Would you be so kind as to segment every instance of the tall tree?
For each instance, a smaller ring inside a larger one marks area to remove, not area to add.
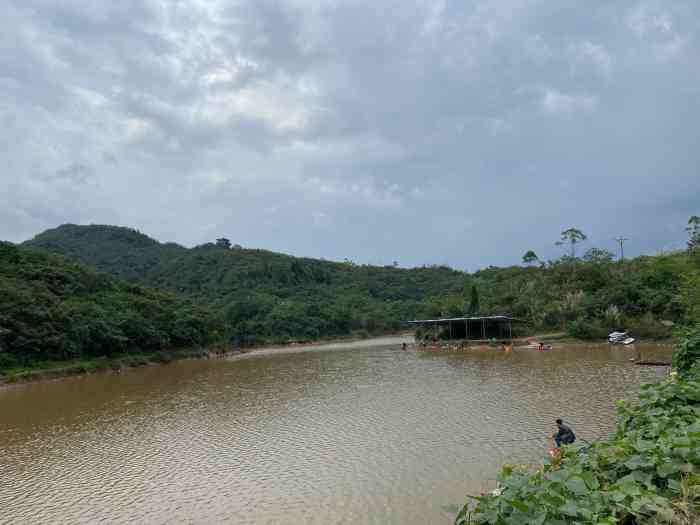
[[[231,248],[231,243],[229,239],[225,238],[221,237],[223,238],[218,238],[216,241],[216,245],[219,247],[227,249]]]
[[[471,298],[469,308],[469,313],[473,315],[478,315],[480,310],[480,303],[478,291],[475,285],[472,285],[471,292]]]
[[[523,255],[522,260],[523,263],[528,265],[533,264],[539,261],[539,259],[535,252],[533,250],[529,250]]]
[[[584,241],[588,238],[581,230],[574,228],[570,228],[561,232],[561,237],[560,241],[557,241],[556,245],[560,246],[565,244],[569,244],[570,248],[570,256],[575,259],[576,245],[579,243]]]
[[[693,251],[698,248],[700,248],[700,217],[696,216],[692,216],[688,221],[688,225],[685,229],[689,236],[688,242],[687,243],[689,251]]]

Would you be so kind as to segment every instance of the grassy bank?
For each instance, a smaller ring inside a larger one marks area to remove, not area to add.
[[[327,338],[311,341],[289,341],[273,344],[262,344],[240,348],[229,345],[219,345],[200,348],[165,350],[150,352],[132,352],[115,355],[90,358],[83,358],[68,360],[47,360],[30,362],[22,366],[17,366],[6,368],[0,368],[0,385],[55,379],[72,376],[100,372],[113,371],[150,365],[157,365],[166,364],[177,360],[219,357],[252,352],[263,349],[272,348],[284,349],[293,346],[319,346],[327,344],[350,343],[375,338],[361,333],[350,337]],[[393,333],[378,337],[412,335],[405,332],[397,334]]]
[[[455,521],[456,525],[481,524],[505,525],[538,524],[598,524],[653,525],[665,523],[682,525],[700,523],[700,326],[685,331],[680,338],[674,356],[675,370],[667,380],[641,387],[639,403],[633,404],[619,403],[620,420],[615,435],[606,441],[584,448],[575,445],[563,447],[562,454],[546,461],[542,468],[533,473],[519,467],[505,466],[500,474],[498,489],[486,495],[472,498],[472,502],[465,505]]]
[[[213,348],[185,349],[151,352],[138,352],[102,357],[55,361],[39,361],[23,366],[19,366],[0,370],[0,384],[8,384],[52,379],[98,372],[113,371],[119,371],[123,369],[158,364],[166,364],[176,360],[199,358],[207,358],[214,355],[239,353],[240,349],[217,347]]]

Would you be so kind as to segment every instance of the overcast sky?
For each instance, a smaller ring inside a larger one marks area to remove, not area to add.
[[[403,0],[273,1],[263,0],[3,0],[0,9],[0,239],[20,241],[65,222],[132,226],[158,239],[193,246],[224,236],[239,244],[306,256],[405,266],[446,263],[461,269],[517,263],[525,250],[534,249],[543,259],[561,254],[554,244],[563,228],[578,226],[591,238],[585,246],[617,249],[613,238],[624,234],[629,255],[682,247],[687,217],[700,213],[700,5],[697,0],[652,1],[508,0],[413,1]]]

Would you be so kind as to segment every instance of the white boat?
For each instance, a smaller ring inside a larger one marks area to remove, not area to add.
[[[618,332],[616,331],[609,334],[608,339],[609,343],[614,344],[620,344],[624,342],[625,340],[629,339],[627,332]]]
[[[629,336],[627,332],[613,332],[608,335],[608,340],[610,344],[618,344],[629,345],[634,343],[635,339]]]

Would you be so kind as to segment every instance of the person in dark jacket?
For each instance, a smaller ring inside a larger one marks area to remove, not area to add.
[[[564,444],[570,444],[575,443],[576,437],[572,429],[568,426],[563,423],[562,419],[557,419],[556,422],[558,428],[558,432],[553,436],[555,440],[557,448]]]

